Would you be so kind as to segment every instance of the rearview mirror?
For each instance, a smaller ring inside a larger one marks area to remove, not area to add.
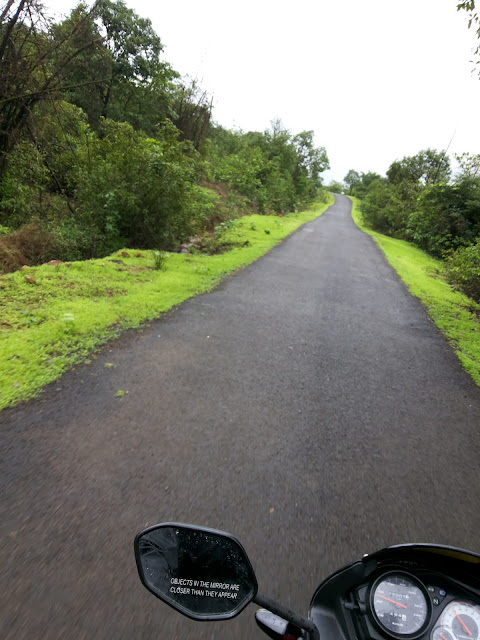
[[[174,523],[166,523],[153,526],[139,533],[135,539],[135,555],[140,578],[145,587],[159,598],[183,614],[196,620],[219,620],[231,618],[239,614],[254,598],[258,588],[256,578],[249,560],[240,542],[227,533],[201,527]]]

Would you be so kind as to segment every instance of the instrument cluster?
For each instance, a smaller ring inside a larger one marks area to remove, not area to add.
[[[364,636],[375,640],[383,638],[394,638],[400,640],[480,640],[480,601],[470,592],[439,574],[427,572],[414,573],[402,569],[392,568],[375,576],[368,584],[356,590],[356,599],[363,615],[358,618]]]

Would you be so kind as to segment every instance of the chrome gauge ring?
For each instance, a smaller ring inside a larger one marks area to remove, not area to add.
[[[425,630],[429,622],[431,609],[429,599],[425,588],[421,582],[406,572],[391,572],[378,578],[373,585],[370,594],[370,607],[375,620],[378,626],[389,634],[401,638],[405,637],[414,638]]]
[[[431,640],[479,640],[480,636],[480,607],[468,602],[456,600],[446,606],[440,617],[438,626],[435,627],[432,633]]]

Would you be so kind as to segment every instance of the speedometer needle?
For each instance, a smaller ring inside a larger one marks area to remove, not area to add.
[[[378,596],[379,597],[385,600],[395,604],[403,608],[407,609],[407,606],[397,602],[387,597],[377,594]]]
[[[467,626],[456,612],[457,611],[453,610],[454,615],[455,615],[469,636],[472,636],[472,634],[470,630],[469,630]]]

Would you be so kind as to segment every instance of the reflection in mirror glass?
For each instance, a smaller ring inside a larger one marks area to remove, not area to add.
[[[185,614],[197,618],[223,618],[232,617],[240,612],[254,597],[257,589],[256,580],[248,558],[240,544],[227,534],[182,526],[160,526],[146,531],[137,539],[137,556],[139,563],[139,569],[145,586],[163,600]]]

